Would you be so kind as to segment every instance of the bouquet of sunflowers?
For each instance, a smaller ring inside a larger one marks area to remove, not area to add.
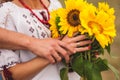
[[[49,22],[51,26],[50,29],[52,33],[52,37],[55,38],[61,37],[62,36],[67,35],[70,37],[72,37],[74,33],[78,32],[78,36],[79,35],[83,34],[89,37],[87,38],[93,41],[93,42],[94,43],[90,44],[91,48],[91,50],[83,52],[78,52],[75,54],[71,56],[71,59],[70,64],[72,69],[81,76],[83,80],[102,80],[101,72],[106,70],[110,70],[114,72],[117,80],[119,79],[118,71],[111,65],[108,63],[107,59],[102,59],[104,58],[99,57],[99,55],[104,55],[104,51],[107,50],[107,51],[110,55],[110,45],[112,44],[113,40],[116,35],[115,24],[114,25],[115,20],[114,9],[109,7],[109,5],[105,2],[100,2],[98,3],[98,7],[95,6],[91,3],[89,3],[85,0],[66,0],[65,3],[65,8],[60,8],[51,12],[51,18]],[[66,68],[61,69],[61,74],[60,72],[61,80],[68,80],[67,74],[69,68],[67,64],[66,67]]]

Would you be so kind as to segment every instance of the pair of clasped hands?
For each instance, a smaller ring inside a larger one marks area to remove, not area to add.
[[[32,49],[34,46],[40,49],[35,49],[31,52],[36,53],[36,55],[43,57],[49,60],[51,64],[52,62],[52,64],[58,62],[59,62],[63,59],[61,58],[65,58],[67,64],[68,62],[69,64],[70,56],[71,55],[77,53],[75,52],[80,52],[90,50],[91,46],[85,46],[90,44],[93,42],[90,40],[85,39],[88,38],[84,35],[77,35],[79,36],[71,37],[71,38],[67,36],[63,36],[65,37],[61,39],[63,40],[55,39],[51,38],[41,39],[41,41],[37,41],[37,38],[36,41],[34,44],[33,46],[32,44]]]

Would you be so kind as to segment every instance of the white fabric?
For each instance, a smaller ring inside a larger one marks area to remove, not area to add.
[[[50,33],[49,29],[45,26],[32,15],[31,15],[30,11],[24,8],[22,8],[18,6],[11,2],[7,2],[3,4],[0,4],[0,27],[4,28],[21,33],[34,37],[42,39],[42,38],[46,38],[50,37]],[[13,66],[17,63],[21,62],[25,62],[30,60],[34,58],[36,56],[31,52],[23,50],[15,50],[17,51],[10,50],[0,49],[0,70],[2,70],[3,66],[6,65],[7,67],[8,68]],[[60,80],[59,72],[59,68],[58,68],[57,64],[51,65],[53,64],[49,65],[44,69],[37,75],[31,80]],[[61,5],[58,0],[50,0],[51,2],[49,8],[50,11],[58,8],[62,6]],[[42,11],[46,11],[44,10],[33,10],[42,20],[42,17],[40,13]],[[73,79],[76,80],[78,79]],[[72,78],[71,80],[73,80]]]
[[[72,72],[68,73],[69,80],[80,80],[80,76],[75,72]]]

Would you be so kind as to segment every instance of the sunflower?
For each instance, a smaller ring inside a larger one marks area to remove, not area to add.
[[[102,10],[106,12],[106,13],[110,15],[110,17],[116,18],[114,16],[114,11],[115,13],[114,8],[110,8],[110,6],[106,3],[101,2],[99,3],[98,4],[98,9],[99,11]]]
[[[81,12],[80,16],[81,24],[84,28],[86,33],[87,31],[90,36],[94,35],[97,40],[104,49],[106,45],[107,47],[109,43],[110,44],[111,44],[113,40],[113,39],[116,35],[115,26],[114,24],[115,18],[110,18],[110,13],[107,12],[103,10],[99,10],[98,12],[97,8],[92,5],[91,5],[87,8],[89,9],[86,9],[82,12]],[[109,11],[109,10],[110,9],[106,10]]]
[[[61,26],[60,29],[60,30],[62,34],[66,34],[70,37],[74,36],[73,35],[73,33],[77,32],[79,29],[80,27],[81,29],[81,22],[79,18],[79,15],[83,9],[87,8],[87,3],[83,0],[68,0],[66,1],[65,2],[66,8],[64,8],[58,11],[58,14],[60,18],[60,22],[59,25]]]
[[[50,26],[51,24],[50,29],[52,33],[52,37],[54,38],[58,38],[60,36],[59,31],[59,27],[61,26],[58,26],[59,20],[59,16],[57,15],[57,11],[60,9],[56,10],[55,10],[50,13],[51,17],[50,21],[49,19]]]

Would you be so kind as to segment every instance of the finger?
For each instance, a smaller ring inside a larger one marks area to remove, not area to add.
[[[70,55],[75,54],[70,52],[70,51],[66,52]]]
[[[78,36],[71,38],[71,41],[74,42],[80,41],[85,39],[87,37],[85,35],[81,35],[79,36]]]
[[[52,55],[57,62],[60,62],[61,60],[61,59],[60,55],[56,52],[54,50],[54,54],[52,54]]]
[[[81,52],[86,51],[91,49],[91,47],[89,46],[85,47],[81,47],[77,48],[76,49],[77,52]]]
[[[81,41],[76,43],[77,48],[78,47],[87,45],[92,43],[92,41],[90,40],[86,40],[88,41]]]
[[[51,56],[46,56],[46,58],[51,62],[49,63],[53,63],[51,64],[55,63],[55,59],[50,55]]]
[[[59,45],[72,53],[75,53],[76,52],[74,48],[69,45],[68,44],[61,41],[57,42],[59,43]]]
[[[69,55],[65,49],[59,46],[56,46],[56,48],[57,52],[61,54],[65,59],[68,64],[69,61]]]
[[[69,57],[70,55],[66,53],[62,53],[61,51],[60,55],[61,53],[61,57],[62,55],[65,60],[67,64],[68,63],[69,63],[70,58]]]
[[[69,55],[65,55],[67,56],[65,57],[66,63],[69,63],[70,58]]]

